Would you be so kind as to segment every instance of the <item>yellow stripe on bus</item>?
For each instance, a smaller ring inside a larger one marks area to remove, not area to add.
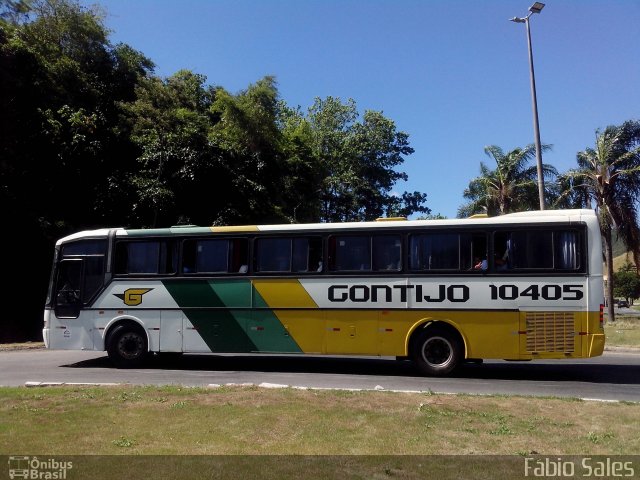
[[[527,312],[511,311],[435,310],[335,309],[320,309],[297,279],[259,279],[253,281],[254,288],[260,295],[304,353],[381,355],[400,356],[408,354],[408,341],[412,331],[423,323],[434,322],[448,323],[459,331],[464,339],[466,354],[468,358],[488,358],[519,359],[579,357],[600,352],[604,342],[594,330],[597,325],[597,312]],[[567,333],[559,336],[558,332],[547,332],[545,324],[559,316],[565,319]],[[527,331],[533,328],[528,320],[532,316],[539,317],[541,331]],[[584,332],[589,334],[575,336],[570,332]],[[561,339],[567,345],[560,345]]]
[[[318,306],[297,279],[255,279],[252,284],[269,307],[274,309],[279,308],[318,308]]]
[[[213,233],[217,233],[240,232],[246,232],[259,231],[259,228],[255,225],[247,225],[243,226],[213,226],[209,227]]]
[[[272,310],[287,332],[294,340],[304,353],[325,353],[324,340],[324,325],[325,311],[321,310],[297,279],[258,279],[253,281],[253,286],[265,302]]]

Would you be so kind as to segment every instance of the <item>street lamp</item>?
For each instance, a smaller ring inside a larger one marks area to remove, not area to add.
[[[529,19],[532,14],[541,12],[545,5],[540,2],[535,2],[529,9],[529,14],[523,18],[515,17],[509,20],[518,23],[526,23],[528,45],[531,91],[532,99],[533,119],[536,154],[538,183],[540,210],[545,210],[544,189],[544,184],[539,126],[537,106],[537,101],[534,72],[533,57]]]

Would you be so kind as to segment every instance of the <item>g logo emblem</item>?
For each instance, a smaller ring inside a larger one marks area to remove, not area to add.
[[[152,288],[133,288],[125,290],[123,294],[113,294],[122,300],[126,305],[131,306],[136,306],[141,304],[143,295],[154,289]]]

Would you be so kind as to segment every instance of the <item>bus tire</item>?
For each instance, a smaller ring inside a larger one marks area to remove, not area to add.
[[[413,343],[412,358],[415,364],[422,373],[431,376],[445,376],[449,374],[458,367],[464,358],[464,349],[462,340],[457,332],[451,328],[436,326],[431,326],[420,332]]]
[[[128,324],[123,324],[115,327],[109,334],[107,342],[107,350],[109,358],[117,368],[133,368],[141,366],[147,357],[148,352],[147,339],[144,331],[141,327]]]

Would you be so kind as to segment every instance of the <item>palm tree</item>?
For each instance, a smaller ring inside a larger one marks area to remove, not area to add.
[[[615,320],[613,302],[613,255],[612,236],[614,229],[618,237],[633,254],[636,269],[640,269],[640,229],[638,225],[638,202],[640,198],[640,121],[628,121],[619,126],[609,126],[603,131],[597,130],[595,148],[589,148],[577,154],[578,168],[567,172],[561,176],[560,183],[565,186],[559,201],[560,206],[569,201],[574,206],[592,207],[595,203],[595,209],[598,214],[604,246],[604,255],[608,281],[606,291],[609,320]]]
[[[535,156],[535,147],[532,143],[524,148],[516,148],[505,154],[501,148],[493,145],[485,147],[485,153],[495,161],[497,166],[495,170],[491,170],[487,165],[481,162],[480,167],[480,176],[470,181],[469,186],[463,193],[463,197],[470,201],[458,209],[458,218],[467,217],[476,213],[486,213],[490,215],[501,215],[507,213],[524,210],[538,210],[539,204],[537,181],[537,167],[528,165]],[[558,174],[553,166],[543,164],[543,175],[547,178]],[[542,151],[547,151],[551,149],[551,145],[542,145]]]

